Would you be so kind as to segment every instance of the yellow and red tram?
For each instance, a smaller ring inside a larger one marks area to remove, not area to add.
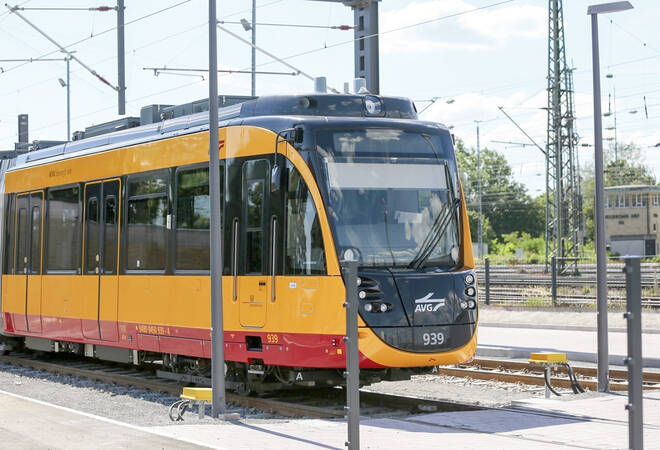
[[[220,109],[219,149],[221,168],[223,235],[223,294],[225,349],[229,378],[239,381],[293,383],[316,371],[315,378],[341,381],[335,370],[345,367],[342,259],[359,261],[359,363],[366,378],[387,378],[404,368],[422,368],[470,360],[476,349],[477,301],[470,233],[450,134],[445,126],[417,120],[414,105],[407,99],[366,95],[315,94],[263,97]],[[203,373],[211,356],[210,327],[208,113],[196,113],[80,140],[18,156],[4,174],[2,289],[2,334],[21,338],[26,347],[44,351],[69,351],[114,361],[133,362],[160,360],[172,370]]]

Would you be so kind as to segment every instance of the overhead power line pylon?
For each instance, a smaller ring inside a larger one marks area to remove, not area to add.
[[[582,206],[580,194],[577,148],[578,137],[575,128],[575,121],[573,97],[572,69],[567,66],[566,59],[562,0],[549,0],[548,90],[546,166],[546,270],[552,257],[557,257],[558,273],[577,272],[577,261],[583,245]]]

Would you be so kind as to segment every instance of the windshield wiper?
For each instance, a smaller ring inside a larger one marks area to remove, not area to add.
[[[450,223],[456,220],[456,211],[461,202],[460,198],[454,196],[453,184],[445,161],[445,172],[447,179],[448,188],[450,200],[450,204],[437,217],[423,242],[418,252],[408,265],[408,268],[413,268],[417,270],[426,262],[441,239]]]

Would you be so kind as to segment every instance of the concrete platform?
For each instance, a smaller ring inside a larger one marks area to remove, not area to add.
[[[556,448],[576,448],[605,449],[628,448],[627,414],[624,408],[626,395],[593,395],[574,400],[537,400],[521,402],[512,408],[462,412],[438,413],[399,418],[363,419],[361,426],[361,449],[470,448],[523,448],[527,449]],[[199,448],[204,446],[221,449],[343,449],[346,436],[346,422],[334,420],[247,420],[197,425],[174,424],[160,427],[137,427],[10,394],[0,392],[0,447],[16,449],[31,448],[169,448]],[[660,393],[646,393],[644,402],[645,434],[645,449],[660,448]]]
[[[462,412],[439,413],[402,418],[364,419],[361,424],[361,449],[417,449],[439,448],[462,449],[508,449],[512,448],[541,449],[567,448],[612,449],[628,448],[627,412],[623,409],[627,397],[618,395],[601,395],[580,400],[565,401],[555,400],[535,400],[512,408]],[[250,423],[157,427],[158,432],[179,438],[193,437],[218,448],[247,449],[271,448],[302,449],[343,449],[346,436],[346,424],[340,421],[318,420],[291,420],[277,423]],[[644,407],[645,427],[645,449],[660,448],[660,392],[645,395]]]
[[[84,449],[97,448],[120,449],[185,449],[208,448],[203,445],[196,445],[194,439],[183,440],[171,438],[153,431],[51,404],[0,391],[0,448],[23,449]]]
[[[543,325],[538,325],[534,328],[526,327],[516,328],[513,324],[509,327],[499,324],[495,326],[480,326],[478,330],[478,341],[477,356],[488,357],[521,358],[528,358],[530,353],[536,351],[549,351],[566,353],[570,362],[597,362],[597,335],[595,331],[589,331],[570,329],[560,329],[556,327],[547,328]],[[642,338],[643,366],[650,368],[660,368],[660,334],[650,333],[643,333]],[[608,333],[609,351],[609,365],[622,366],[627,353],[627,334],[622,332],[610,332]]]

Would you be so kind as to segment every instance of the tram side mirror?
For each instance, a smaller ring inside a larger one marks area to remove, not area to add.
[[[281,176],[282,170],[276,160],[271,171],[271,179],[270,183],[271,187],[271,192],[276,192],[280,190],[281,180]]]

